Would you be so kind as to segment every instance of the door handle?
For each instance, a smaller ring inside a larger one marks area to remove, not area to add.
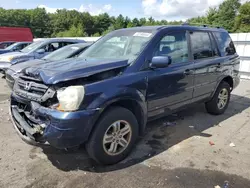
[[[184,71],[184,75],[190,75],[194,73],[194,71],[189,69],[188,69]]]

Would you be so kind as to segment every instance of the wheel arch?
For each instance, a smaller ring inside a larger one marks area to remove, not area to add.
[[[144,133],[147,121],[147,106],[145,102],[129,98],[124,97],[122,98],[113,99],[112,102],[107,103],[105,106],[100,112],[94,124],[95,124],[90,134],[91,135],[95,128],[95,126],[100,118],[109,110],[114,107],[118,107],[117,106],[125,108],[131,111],[134,115],[137,120],[139,127],[139,135],[143,135],[143,133]]]
[[[223,81],[228,83],[230,86],[230,90],[232,91],[234,87],[234,82],[232,77],[231,76],[227,76],[223,78],[220,83],[224,82]],[[217,87],[218,87],[218,86],[217,85]]]
[[[229,84],[231,92],[233,90],[234,86],[234,82],[232,77],[228,75],[229,76],[225,76],[220,79],[217,84],[214,91],[213,92],[211,97],[213,97],[217,89],[222,82],[225,82]]]

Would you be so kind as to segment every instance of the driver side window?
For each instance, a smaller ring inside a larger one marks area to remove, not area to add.
[[[40,48],[40,49],[44,49],[46,53],[47,52],[52,52],[58,49],[59,47],[59,43],[57,43],[53,42],[55,43],[50,43],[45,45]]]
[[[172,59],[172,63],[176,63],[187,62],[188,60],[188,45],[187,41],[186,32],[184,31],[182,32],[178,32],[165,35],[158,44],[157,44],[153,54],[153,56],[170,56]]]

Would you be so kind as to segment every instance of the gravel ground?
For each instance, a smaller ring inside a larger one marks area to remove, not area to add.
[[[116,165],[103,167],[94,163],[86,154],[83,148],[72,151],[63,151],[48,147],[41,148],[28,145],[21,140],[15,132],[10,121],[8,113],[8,100],[10,92],[7,87],[4,80],[0,78],[0,187],[7,188],[45,188],[52,187],[61,188],[72,187],[76,188],[91,187],[100,187],[104,188],[113,187],[125,188],[134,187],[166,187],[170,188],[193,187],[212,188],[217,185],[223,187],[228,182],[230,188],[232,187],[241,188],[250,187],[250,136],[250,81],[242,81],[239,87],[233,92],[231,102],[228,109],[224,115],[218,116],[212,116],[206,113],[203,105],[198,105],[162,119],[149,123],[145,136],[139,140],[137,145],[130,156],[127,159]]]

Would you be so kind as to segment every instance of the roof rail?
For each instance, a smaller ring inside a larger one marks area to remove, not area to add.
[[[193,23],[185,22],[180,25],[187,26],[196,26],[209,27],[213,27],[218,29],[222,28],[222,27],[215,25],[207,24],[197,23]]]

